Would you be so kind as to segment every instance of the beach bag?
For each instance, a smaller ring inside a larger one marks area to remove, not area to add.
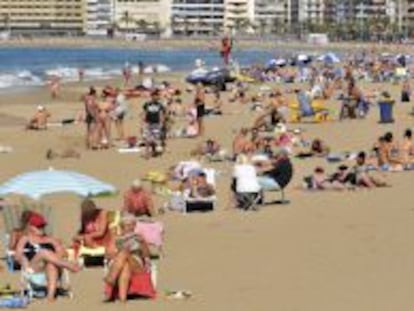
[[[153,299],[156,298],[156,291],[153,284],[150,272],[143,272],[139,273],[134,273],[131,277],[128,292],[128,296],[137,296],[149,299]],[[117,299],[119,294],[116,286],[105,284],[105,288],[104,290],[106,298],[111,301]]]
[[[139,220],[135,228],[135,233],[136,233],[142,236],[149,245],[153,245],[157,247],[162,247],[163,243],[164,227],[162,223],[154,221],[148,222],[140,220]]]

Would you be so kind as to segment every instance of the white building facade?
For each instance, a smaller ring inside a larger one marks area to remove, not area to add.
[[[118,26],[119,29],[124,31],[131,32],[137,31],[146,32],[152,30],[165,31],[169,26],[169,22],[171,14],[171,0],[115,0],[114,7],[114,21]]]
[[[88,35],[106,35],[108,30],[112,27],[113,20],[114,14],[114,0],[86,0],[85,13],[86,22],[85,25],[85,33]]]
[[[173,34],[180,35],[184,35],[221,33],[223,29],[225,17],[225,0],[173,0],[172,4],[170,26]]]

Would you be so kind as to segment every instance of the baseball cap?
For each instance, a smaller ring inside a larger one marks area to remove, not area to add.
[[[35,212],[31,212],[31,213],[28,220],[28,225],[38,228],[43,228],[47,225],[47,221],[45,219],[42,215]]]

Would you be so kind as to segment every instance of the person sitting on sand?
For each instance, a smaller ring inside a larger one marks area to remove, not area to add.
[[[232,144],[232,150],[234,159],[236,159],[239,154],[242,154],[249,150],[253,149],[253,145],[248,136],[249,132],[250,131],[246,128],[241,128],[237,135],[235,137]]]
[[[398,149],[394,142],[393,134],[391,132],[387,132],[382,138],[378,147],[378,165],[383,169],[390,170],[394,170],[398,171],[403,169],[403,164],[402,160],[399,156]]]
[[[80,271],[81,269],[78,264],[69,262],[64,259],[67,254],[65,249],[61,243],[56,239],[45,234],[43,229],[46,227],[47,223],[43,216],[32,211],[29,218],[23,235],[18,242],[16,248],[16,259],[22,267],[22,270],[28,273],[45,272],[47,283],[47,300],[52,301],[56,298],[57,282],[62,269],[66,269],[75,273]]]
[[[48,149],[46,153],[46,159],[48,160],[52,160],[56,158],[66,159],[69,158],[79,159],[81,156],[81,154],[76,150],[72,148],[67,148],[60,152],[55,151],[52,149]]]
[[[409,166],[413,164],[414,162],[414,156],[413,158],[414,152],[414,147],[412,135],[412,130],[410,129],[406,129],[403,136],[403,139],[399,147],[399,156],[404,166]]]
[[[271,102],[269,106],[257,117],[253,124],[253,128],[260,130],[271,130],[279,123],[285,123],[285,119],[281,111],[282,107],[279,104],[279,100],[278,98],[280,93],[275,94],[271,94],[270,97]]]
[[[320,167],[316,167],[312,175],[304,178],[305,184],[306,189],[313,190],[344,190],[345,186],[343,182],[339,181],[339,175],[331,176],[326,175],[324,168]]]
[[[215,195],[215,191],[214,186],[208,183],[206,174],[203,172],[199,172],[198,174],[189,178],[189,186],[188,193],[187,195],[191,198],[208,198],[214,195]]]
[[[222,99],[221,101],[220,91],[215,91],[214,94],[213,105],[206,107],[205,111],[205,115],[222,115]]]
[[[46,130],[47,128],[48,119],[52,116],[51,115],[46,109],[44,106],[38,106],[35,114],[30,120],[26,128],[26,129],[31,130]]]
[[[156,215],[153,200],[151,195],[148,191],[143,188],[141,180],[137,179],[133,181],[133,182],[129,190],[124,194],[124,198],[123,211],[124,212],[137,216],[147,216],[151,217]]]
[[[300,158],[314,157],[325,157],[330,153],[330,149],[328,145],[322,140],[318,138],[312,140],[309,147],[306,147],[296,153],[296,156]]]
[[[110,286],[116,286],[118,289],[118,295],[121,302],[126,302],[128,291],[133,274],[148,271],[150,268],[150,250],[144,238],[135,232],[136,224],[136,218],[132,215],[127,214],[122,217],[120,225],[121,230],[119,235],[115,234],[111,235],[111,237],[106,248],[106,256],[109,261],[109,270],[103,280]]]
[[[192,151],[192,155],[195,156],[204,156],[212,160],[218,160],[220,159],[222,154],[221,151],[221,147],[219,143],[215,140],[211,139],[207,139],[207,140],[200,144],[196,149]]]
[[[365,152],[359,152],[356,158],[356,162],[355,166],[351,169],[351,173],[354,175],[353,178],[357,186],[369,188],[379,187],[383,187],[388,186],[384,179],[379,176],[375,176],[367,170],[366,159],[367,157]]]
[[[78,234],[74,237],[74,242],[82,245],[86,247],[93,248],[104,246],[108,243],[110,235],[109,227],[108,214],[105,210],[98,208],[93,200],[89,199],[84,199],[81,204],[81,227]]]

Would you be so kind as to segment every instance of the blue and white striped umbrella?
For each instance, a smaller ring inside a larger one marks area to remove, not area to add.
[[[105,193],[112,193],[116,192],[115,187],[109,184],[100,181],[92,177],[72,171],[48,169],[50,170],[33,171],[16,176],[0,186],[0,195],[17,194],[27,196],[36,200],[40,199],[42,196],[57,193],[74,193],[84,197],[97,195]]]

